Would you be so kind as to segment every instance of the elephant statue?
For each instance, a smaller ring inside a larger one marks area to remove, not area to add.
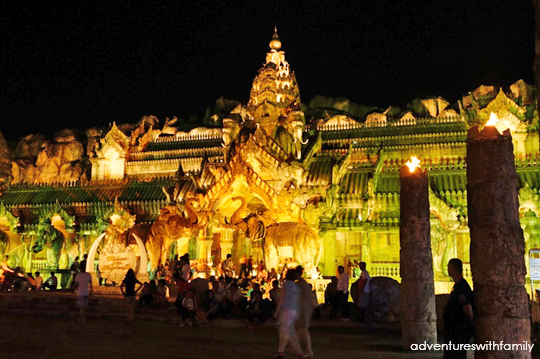
[[[262,246],[267,268],[277,268],[280,262],[280,258],[286,257],[284,254],[292,248],[292,256],[296,262],[303,266],[307,273],[311,273],[316,268],[320,258],[320,243],[318,235],[305,223],[295,222],[280,222],[271,225],[266,228],[266,236],[262,240]]]
[[[267,226],[264,223],[257,215],[251,214],[245,218],[241,216],[247,207],[246,200],[242,197],[238,196],[231,199],[234,200],[240,200],[242,204],[234,213],[229,221],[221,219],[221,224],[226,228],[239,230],[245,233],[246,237],[254,241],[262,241],[262,248],[267,268],[273,268],[277,269],[281,258],[288,258],[292,256],[296,261],[305,268],[308,273],[316,268],[320,258],[320,241],[318,235],[307,224],[299,222],[285,222],[273,223]]]
[[[152,225],[149,232],[146,243],[146,247],[151,266],[150,274],[154,274],[160,264],[164,264],[167,258],[167,252],[172,243],[181,238],[191,236],[193,232],[203,227],[205,223],[199,219],[198,215],[193,207],[193,203],[198,200],[194,198],[187,198],[185,204],[185,210],[187,213],[187,217],[182,214],[176,205],[170,205],[163,208],[158,218]]]
[[[37,232],[34,244],[33,243],[32,250],[34,253],[38,253],[45,249],[46,249],[47,268],[51,269],[58,270],[60,259],[65,240],[64,235],[60,231],[53,227],[50,221],[45,221],[38,224]]]

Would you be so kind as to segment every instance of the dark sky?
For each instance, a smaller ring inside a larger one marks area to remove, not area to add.
[[[186,118],[194,114],[201,116],[221,96],[247,102],[252,81],[264,60],[275,24],[278,29],[286,56],[297,76],[303,101],[307,102],[316,95],[347,97],[357,103],[376,106],[403,105],[416,97],[439,94],[452,102],[481,84],[492,84],[506,87],[521,78],[533,84],[532,68],[534,53],[534,17],[532,0],[518,1],[374,1],[247,1],[154,1],[136,2],[107,0],[67,2],[42,1],[35,4],[2,1],[0,7],[0,129],[9,141],[30,133],[40,132],[48,134],[66,127],[84,129],[114,122],[137,122],[143,114],[150,115]]]

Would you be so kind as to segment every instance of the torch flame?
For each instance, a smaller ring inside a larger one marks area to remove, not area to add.
[[[412,156],[410,160],[405,163],[405,165],[409,167],[410,172],[412,173],[416,170],[415,169],[420,167],[419,165],[421,161],[415,156]]]
[[[489,121],[487,122],[485,126],[496,126],[499,120],[497,116],[494,112],[491,112]]]

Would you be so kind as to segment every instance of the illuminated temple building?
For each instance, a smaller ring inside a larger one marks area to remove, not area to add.
[[[382,109],[358,105],[348,100],[318,97],[302,105],[298,84],[275,33],[265,63],[255,76],[247,105],[223,99],[196,124],[175,119],[163,121],[148,115],[135,124],[113,124],[106,128],[93,128],[85,131],[63,130],[50,139],[40,135],[29,135],[9,145],[10,161],[0,160],[3,187],[0,199],[0,253],[10,255],[9,264],[33,271],[68,268],[73,259],[86,253],[99,265],[101,274],[116,282],[113,264],[104,257],[114,252],[122,258],[122,265],[136,265],[141,276],[174,255],[189,252],[200,272],[210,272],[231,252],[236,263],[243,254],[265,260],[268,268],[281,266],[286,259],[304,266],[313,274],[317,266],[325,277],[335,274],[337,265],[365,260],[372,276],[388,276],[399,280],[399,169],[412,154],[419,157],[422,167],[429,170],[432,249],[436,282],[450,282],[445,265],[449,258],[459,257],[466,263],[465,275],[470,277],[466,179],[466,136],[469,126],[485,124],[493,112],[499,119],[498,130],[511,129],[519,182],[520,213],[528,248],[540,248],[540,168],[536,90],[520,80],[506,90],[483,85],[452,104],[441,98],[415,99],[405,107]],[[9,150],[2,138],[1,151]]]

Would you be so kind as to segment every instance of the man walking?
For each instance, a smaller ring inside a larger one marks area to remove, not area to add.
[[[455,283],[447,303],[444,309],[444,338],[445,344],[452,344],[452,346],[459,344],[468,344],[473,334],[473,310],[472,306],[473,298],[473,293],[468,283],[462,276],[463,267],[461,259],[453,258],[448,262],[448,273]],[[467,355],[466,350],[445,350],[444,355],[444,359],[466,359]]]
[[[75,281],[75,290],[77,294],[77,306],[80,310],[80,314],[79,323],[84,324],[86,323],[86,309],[88,305],[88,299],[92,294],[92,279],[90,274],[86,272],[86,267],[80,267],[80,273],[76,274]]]
[[[370,292],[370,285],[371,278],[368,271],[366,269],[366,263],[362,261],[359,265],[361,272],[360,279],[358,285],[358,294],[359,320],[361,321],[365,319],[365,311],[367,307],[369,302]]]

